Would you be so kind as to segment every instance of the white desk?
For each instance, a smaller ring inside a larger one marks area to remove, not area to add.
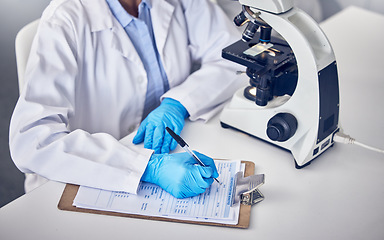
[[[300,170],[295,169],[293,160],[290,153],[258,140],[232,130],[222,129],[217,117],[206,124],[200,123],[187,123],[182,136],[197,150],[213,157],[252,160],[256,163],[256,172],[266,174],[266,184],[260,188],[266,197],[264,201],[252,208],[250,228],[246,230],[115,217],[61,211],[56,208],[64,187],[61,183],[50,182],[0,209],[0,239],[136,239],[265,239],[384,239],[384,155],[366,150],[356,146],[336,145],[307,167]],[[355,8],[349,8],[323,23],[322,26],[333,46],[337,58],[340,78],[341,102],[340,118],[344,131],[362,142],[384,148],[384,129],[382,124],[384,116],[382,93],[384,89],[383,64],[384,49],[382,45],[384,41],[384,16],[379,15]]]

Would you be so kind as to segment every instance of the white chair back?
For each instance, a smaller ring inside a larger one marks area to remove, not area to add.
[[[17,34],[16,36],[15,43],[16,61],[17,67],[18,81],[19,87],[19,94],[22,91],[24,83],[24,77],[26,66],[28,59],[32,43],[33,40],[36,33],[39,22],[39,18],[23,27]]]

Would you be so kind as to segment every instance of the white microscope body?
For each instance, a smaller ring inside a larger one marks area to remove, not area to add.
[[[333,145],[333,134],[338,131],[339,111],[339,93],[336,60],[332,48],[327,38],[316,22],[311,17],[301,10],[293,6],[293,0],[240,0],[239,2],[243,5],[242,16],[247,18],[245,22],[254,25],[273,29],[282,36],[290,49],[292,57],[284,60],[276,60],[274,54],[286,52],[285,48],[278,50],[279,44],[274,44],[273,38],[269,41],[264,41],[264,33],[260,30],[260,40],[253,38],[254,43],[246,45],[241,41],[234,43],[232,47],[223,50],[223,57],[246,66],[248,76],[252,75],[257,80],[252,87],[260,96],[264,97],[266,86],[271,97],[264,103],[258,104],[243,95],[247,89],[241,89],[235,93],[231,101],[224,109],[220,117],[221,122],[223,127],[231,127],[290,151],[294,157],[297,169],[304,167],[326,150]],[[293,93],[273,95],[273,90],[268,88],[275,86],[274,79],[280,79],[285,73],[285,62],[294,62],[297,79]],[[248,47],[257,44],[265,47],[255,56],[248,56],[243,49],[237,50],[239,45]],[[268,85],[260,88],[260,79],[267,79]],[[267,58],[269,63],[260,68],[260,62]],[[271,72],[277,76],[267,76]]]

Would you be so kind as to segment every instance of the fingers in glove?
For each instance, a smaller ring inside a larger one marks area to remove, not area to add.
[[[145,119],[140,125],[136,134],[135,137],[134,137],[132,142],[135,144],[139,144],[143,142],[144,140],[146,129],[147,122]]]
[[[220,176],[219,175],[215,164],[212,158],[209,157],[196,151],[193,152],[196,154],[196,155],[206,166],[211,168],[213,172],[212,175],[212,177],[216,178]]]
[[[164,143],[165,128],[163,124],[159,124],[154,130],[153,135],[153,144],[152,146],[154,151],[159,154],[160,153],[168,153],[166,152],[162,152],[162,150]]]
[[[148,149],[153,149],[153,138],[155,127],[155,126],[150,123],[146,126],[144,141],[144,147]]]
[[[213,178],[204,178],[203,175],[211,175],[206,173],[202,166],[198,165],[194,165],[192,166],[191,175],[193,179],[190,184],[194,184],[196,189],[196,191],[198,191],[197,188],[198,186],[200,188],[205,190],[207,188],[212,184],[213,180]]]
[[[163,144],[161,148],[161,153],[168,153],[172,150],[174,150],[174,148],[172,148],[172,144],[174,140],[169,133],[165,131],[163,140]]]
[[[202,177],[205,178],[213,178],[213,174],[214,172],[211,167],[208,166],[204,167],[203,166],[200,168],[197,169],[199,170]]]

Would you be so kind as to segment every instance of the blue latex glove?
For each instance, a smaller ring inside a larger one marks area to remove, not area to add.
[[[205,191],[212,183],[219,175],[213,160],[205,155],[195,152],[195,153],[202,161],[207,166],[205,167],[198,165],[194,159],[187,153],[161,154],[153,154],[141,179],[143,181],[153,183],[159,186],[172,195],[177,198],[183,198],[195,196],[205,192]]]
[[[166,126],[173,130],[176,134],[180,134],[181,130],[183,129],[185,118],[189,116],[188,112],[182,104],[175,100],[170,98],[166,98],[162,101],[161,105],[151,112],[144,120],[139,127],[138,131],[133,140],[133,144],[138,144],[144,142],[144,147],[148,149],[153,149],[156,154],[161,153],[168,153],[176,148],[177,143],[166,131]]]

